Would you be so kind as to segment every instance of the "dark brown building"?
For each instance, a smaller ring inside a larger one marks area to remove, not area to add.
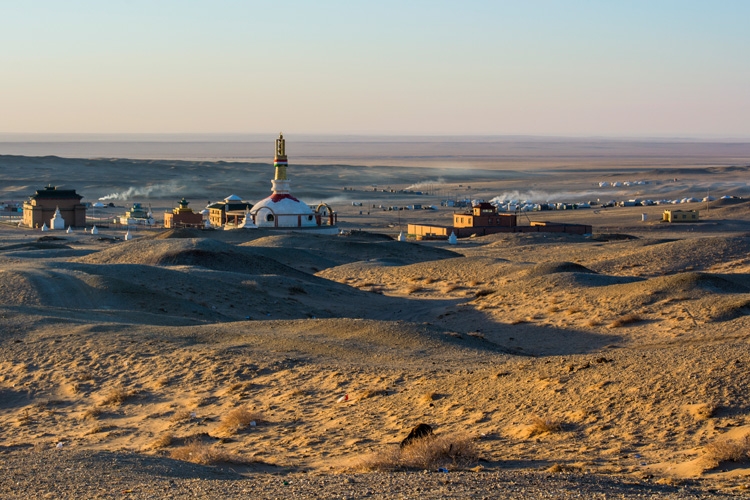
[[[66,226],[79,227],[85,227],[86,221],[86,207],[81,202],[82,196],[78,195],[74,189],[59,189],[50,185],[43,189],[36,191],[23,205],[23,225],[32,228],[40,227],[44,224],[49,224],[58,208]]]

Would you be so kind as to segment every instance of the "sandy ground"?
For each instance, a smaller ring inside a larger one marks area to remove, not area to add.
[[[658,223],[659,206],[543,213],[545,219],[593,224],[594,236],[511,234],[467,239],[452,247],[445,242],[398,242],[391,239],[408,220],[449,219],[451,210],[386,212],[340,204],[341,227],[366,231],[337,236],[259,231],[137,231],[132,241],[122,241],[122,231],[46,233],[0,224],[0,495],[7,497],[51,496],[201,496],[340,497],[572,497],[578,494],[686,498],[750,496],[750,446],[750,202],[738,199],[714,201],[700,223],[679,226]],[[649,178],[662,195],[675,197],[712,185],[741,186],[747,169],[722,166],[658,172],[628,172],[631,178]],[[438,436],[469,444],[474,453],[414,466],[392,460],[401,440],[417,423],[429,423]],[[567,172],[536,171],[524,181],[542,183],[538,176],[581,187],[609,174],[571,169]],[[208,450],[214,454],[208,466],[188,463]],[[17,170],[3,183],[31,186]],[[118,165],[101,177],[114,186]],[[405,168],[404,177],[388,177],[404,185],[413,172]],[[323,176],[318,185],[335,185],[331,176]],[[404,202],[394,193],[390,205]],[[366,191],[360,184],[349,196]]]

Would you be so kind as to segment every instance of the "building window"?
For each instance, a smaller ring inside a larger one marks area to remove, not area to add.
[[[275,221],[274,220],[274,215],[272,214],[268,214],[266,217],[266,221],[271,222]]]
[[[308,221],[312,221],[313,217],[312,215],[308,215],[307,218]]]

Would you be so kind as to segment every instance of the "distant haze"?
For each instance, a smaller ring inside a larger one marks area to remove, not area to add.
[[[249,2],[180,0],[111,2],[38,0],[0,3],[0,68],[0,133],[172,133],[257,134],[410,135],[520,135],[624,137],[750,138],[750,29],[750,1],[649,1],[605,2],[575,1],[493,2],[489,1],[433,2],[257,1]]]
[[[615,167],[620,168],[654,168],[662,166],[678,166],[743,165],[750,164],[750,141],[610,139],[461,136],[331,136],[286,134],[290,165],[334,165],[338,164],[435,167],[444,168],[510,169]],[[230,135],[172,134],[97,135],[87,134],[58,135],[54,134],[0,134],[0,155],[41,156],[58,156],[68,158],[115,158],[247,162],[271,164],[273,160],[275,134],[234,134]]]

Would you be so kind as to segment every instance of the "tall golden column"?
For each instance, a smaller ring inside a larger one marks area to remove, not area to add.
[[[280,133],[279,137],[276,141],[276,151],[274,159],[275,173],[275,180],[287,180],[287,174],[286,172],[288,164],[287,157],[285,151],[285,141],[282,134]]]

